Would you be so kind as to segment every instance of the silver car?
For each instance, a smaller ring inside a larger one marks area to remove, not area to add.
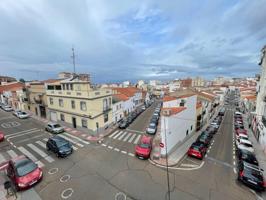
[[[150,123],[148,128],[146,129],[146,133],[154,135],[156,133],[157,129],[157,127],[155,123]]]
[[[6,105],[2,107],[3,109],[4,110],[8,112],[13,111],[13,108],[11,106],[7,105]]]
[[[57,123],[53,123],[51,122],[50,124],[49,122],[45,128],[46,131],[57,134],[64,132],[64,128],[59,124]]]
[[[12,114],[21,119],[25,119],[29,117],[29,114],[23,111],[19,110],[17,111],[16,111]]]

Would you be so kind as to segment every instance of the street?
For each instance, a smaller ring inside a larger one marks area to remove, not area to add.
[[[127,199],[154,200],[159,200],[166,199],[167,189],[166,169],[152,165],[148,160],[140,160],[134,156],[134,147],[140,136],[144,132],[154,107],[150,107],[136,119],[128,129],[124,130],[117,129],[103,140],[102,144],[91,143],[68,133],[59,134],[73,143],[75,150],[73,154],[65,158],[58,158],[52,153],[46,151],[45,144],[50,135],[48,132],[44,131],[44,124],[32,118],[23,120],[15,118],[11,113],[0,111],[0,130],[5,133],[6,140],[0,144],[1,151],[0,156],[1,162],[22,154],[25,154],[42,167],[44,174],[43,180],[39,183],[31,190],[37,193],[41,199],[47,200],[58,199],[100,199],[98,200],[121,199],[126,195]],[[171,199],[207,199],[211,200],[228,199],[256,199],[254,194],[246,187],[236,181],[235,166],[235,159],[233,148],[233,136],[232,132],[233,108],[228,108],[221,126],[217,134],[215,135],[203,164],[198,169],[180,170],[174,167],[170,169],[170,179]],[[199,166],[202,162],[185,156],[181,163],[176,166],[194,164]]]

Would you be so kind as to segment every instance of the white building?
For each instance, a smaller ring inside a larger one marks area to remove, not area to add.
[[[119,122],[124,116],[124,100],[119,98],[119,96],[115,95],[113,95],[112,98],[112,118],[113,116],[112,122],[115,123]]]
[[[261,62],[259,63],[261,66],[261,73],[258,90],[256,106],[256,112],[252,119],[252,129],[256,138],[262,146],[264,150],[264,151],[266,155],[266,46],[262,49],[262,53]]]
[[[178,88],[179,90],[181,86],[181,82],[178,80],[174,80],[176,81],[171,82],[168,84],[169,88],[169,92],[174,92],[178,90]]]
[[[195,128],[196,120],[196,110],[197,98],[196,94],[191,96],[180,98],[168,97],[164,97],[161,120],[161,142],[165,144],[165,137],[167,144],[167,153],[171,152],[178,144],[180,144],[195,131],[196,127]],[[164,156],[166,155],[166,145],[161,149],[161,155]]]
[[[123,87],[129,87],[130,86],[130,82],[128,81],[124,81],[122,84]]]

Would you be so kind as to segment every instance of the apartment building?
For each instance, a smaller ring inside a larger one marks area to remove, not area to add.
[[[112,121],[112,93],[111,89],[97,89],[92,87],[89,81],[83,79],[81,80],[78,75],[74,74],[73,73],[73,77],[54,83],[48,84],[46,91],[48,107],[48,118],[53,121],[58,121],[63,124],[65,123],[72,126],[74,128],[89,132],[93,134],[102,129],[106,128]]]
[[[115,94],[113,95],[112,96],[112,118],[113,116],[112,122],[115,123],[119,122],[124,116],[124,107],[125,103],[128,99],[128,97],[122,94]]]

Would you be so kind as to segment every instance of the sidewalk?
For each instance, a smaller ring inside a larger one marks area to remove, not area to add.
[[[69,126],[63,125],[63,127],[65,130],[67,132],[73,135],[79,136],[83,138],[85,140],[93,142],[94,141],[98,141],[100,140],[111,133],[113,130],[117,128],[117,125],[109,125],[108,128],[102,130],[97,132],[96,134],[91,134],[91,133],[79,130],[76,129]],[[46,124],[50,121],[49,120],[42,118],[39,117],[33,114],[32,113],[31,118],[32,118],[42,122],[45,124]]]
[[[182,144],[176,146],[174,150],[169,154],[168,159],[168,166],[173,166],[177,165],[187,152],[187,151],[191,145],[193,143],[203,130],[205,130],[209,125],[209,123],[208,123],[204,125],[199,131],[195,132],[183,140]],[[155,151],[156,152],[153,152],[151,157],[151,161],[156,164],[166,166],[166,158],[160,157],[160,155],[158,159],[158,147],[154,147]],[[221,107],[218,107],[216,112],[215,113],[209,121],[210,122],[216,117],[220,108]]]

